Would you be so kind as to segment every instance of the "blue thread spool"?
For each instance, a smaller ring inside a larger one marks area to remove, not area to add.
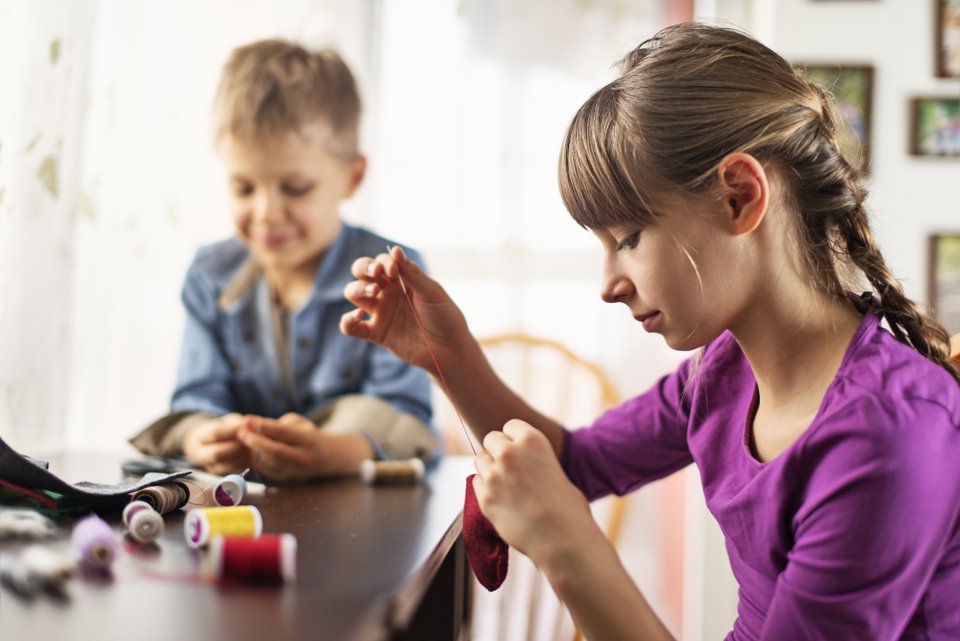
[[[217,483],[213,491],[213,497],[217,505],[224,507],[231,507],[240,504],[245,496],[247,489],[247,485],[245,479],[245,475],[249,472],[249,468],[241,474],[231,474],[226,476]]]

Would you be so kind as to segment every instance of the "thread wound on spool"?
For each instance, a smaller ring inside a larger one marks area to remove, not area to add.
[[[165,526],[162,516],[147,503],[139,500],[130,502],[123,510],[123,521],[126,526],[131,537],[141,543],[148,543],[158,538],[163,531]]]
[[[218,505],[226,507],[239,505],[243,499],[246,493],[246,480],[240,474],[231,474],[226,476],[217,483],[213,491],[213,496],[214,500]]]
[[[116,536],[110,526],[98,516],[91,515],[77,522],[71,533],[71,546],[78,555],[78,563],[82,568],[104,571],[109,569],[116,555],[118,546]]]
[[[361,477],[366,483],[387,484],[397,484],[414,483],[424,479],[425,469],[422,460],[418,458],[413,458],[404,460],[376,461],[368,459],[362,462],[360,468]]]
[[[167,484],[143,488],[134,493],[132,497],[133,501],[142,501],[146,503],[160,514],[165,514],[182,507],[189,501],[190,492],[185,484],[178,482],[174,482]]]
[[[296,577],[296,560],[297,542],[293,534],[265,534],[257,538],[245,538],[227,537],[218,534],[211,537],[204,566],[206,574],[223,580],[231,580],[243,582],[270,582],[293,581]]]
[[[192,547],[200,547],[207,544],[212,536],[216,534],[221,534],[228,537],[240,537],[251,538],[260,536],[262,529],[262,518],[260,512],[254,505],[194,509],[188,512],[184,522],[184,533],[187,544]]]

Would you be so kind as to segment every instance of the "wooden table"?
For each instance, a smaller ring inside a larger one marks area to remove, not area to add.
[[[473,469],[468,457],[448,457],[428,472],[424,483],[406,486],[370,486],[355,478],[269,489],[244,501],[260,508],[266,533],[290,532],[298,541],[297,581],[287,585],[225,586],[197,580],[204,552],[188,548],[183,538],[183,511],[165,515],[165,531],[152,556],[125,539],[110,582],[94,582],[76,578],[69,580],[69,601],[62,603],[42,595],[28,601],[0,588],[0,641],[146,641],[152,639],[176,641],[312,640],[369,641],[384,639],[450,640],[468,637],[470,572],[464,558],[461,518],[466,477]],[[67,481],[119,482],[121,457],[84,455],[50,459],[50,471]],[[52,545],[66,550],[70,522]],[[5,543],[0,554],[16,554],[19,544]],[[124,532],[118,515],[111,520],[118,533]]]

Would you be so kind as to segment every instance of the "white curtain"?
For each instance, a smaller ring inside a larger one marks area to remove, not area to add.
[[[364,91],[370,82],[373,2],[353,0],[166,0],[159,2],[120,0],[1,0],[0,5],[0,251],[0,435],[21,452],[41,453],[64,447],[98,449],[122,448],[125,438],[166,410],[178,352],[182,317],[178,295],[187,264],[198,245],[231,233],[224,202],[224,181],[210,143],[209,112],[218,72],[233,47],[259,38],[278,36],[339,48],[354,69]]]

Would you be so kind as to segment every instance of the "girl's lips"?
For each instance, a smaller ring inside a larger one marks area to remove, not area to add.
[[[654,329],[660,318],[660,312],[657,311],[647,314],[635,316],[636,320],[641,323],[645,331],[650,332]]]

